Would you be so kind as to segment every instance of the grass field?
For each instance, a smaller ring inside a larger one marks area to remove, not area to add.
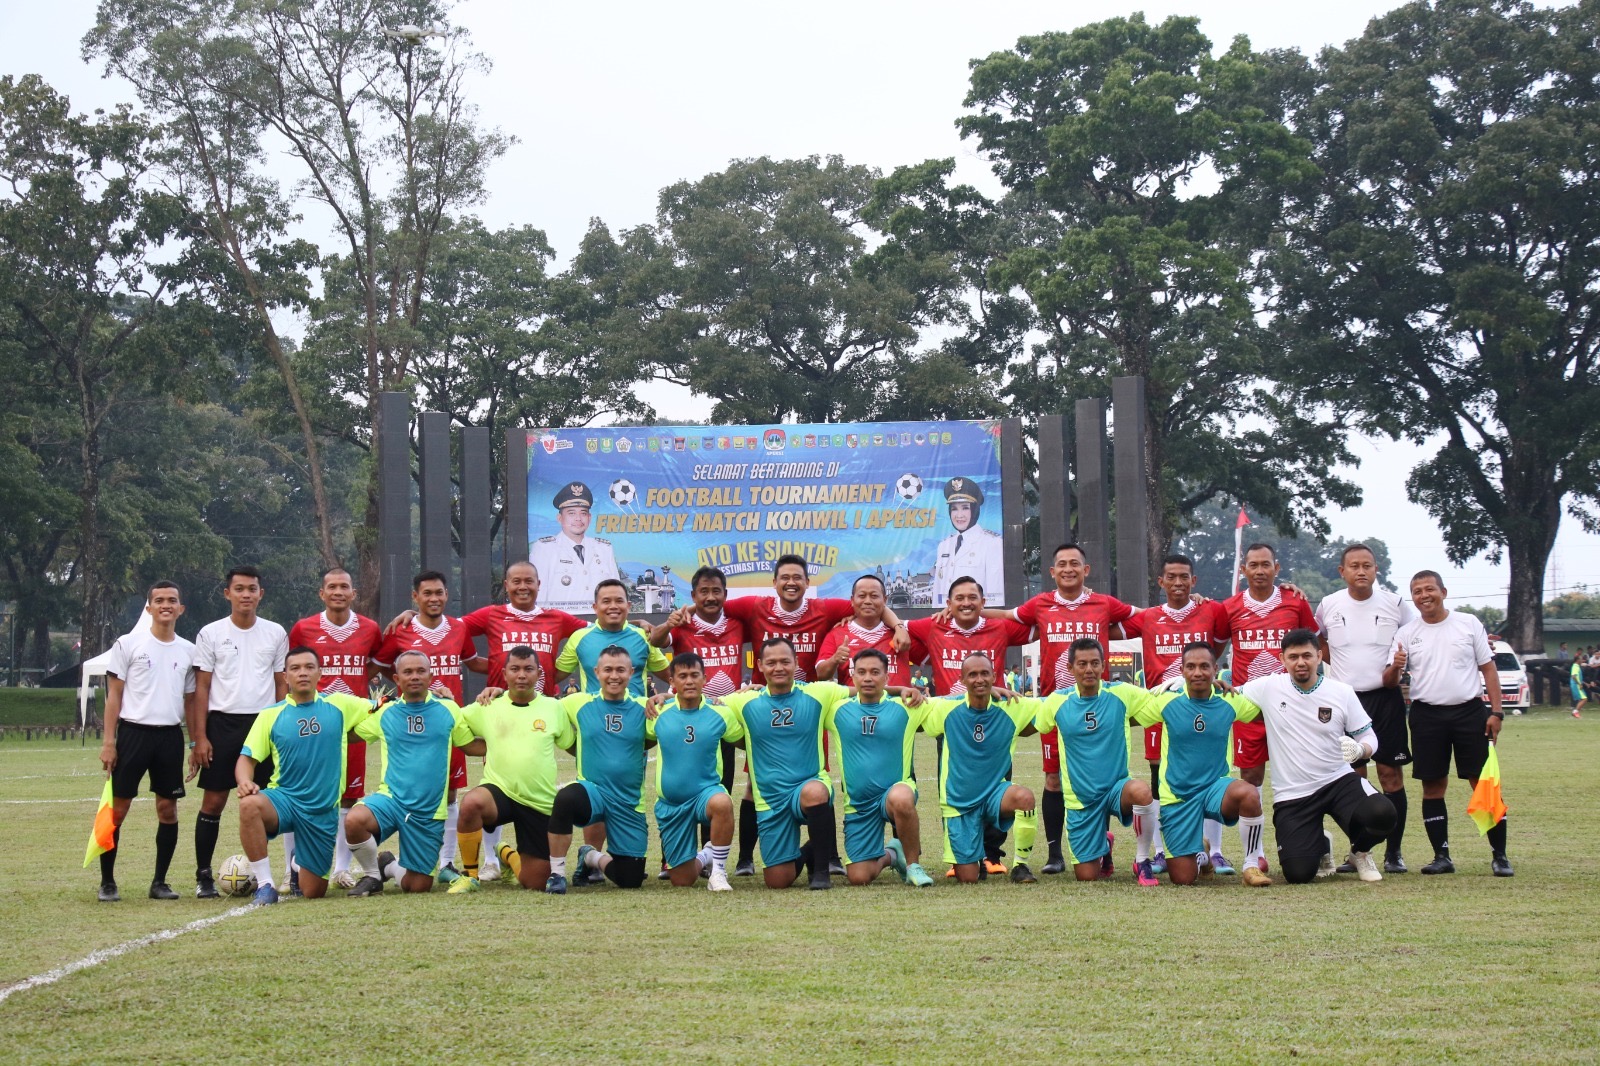
[[[651,881],[638,893],[608,887],[555,898],[496,885],[476,895],[292,901],[144,947],[0,1001],[0,1060],[19,1062],[523,1061],[548,1058],[845,1062],[1152,1058],[1212,1061],[1593,1061],[1600,1053],[1600,843],[1592,810],[1600,781],[1600,722],[1546,709],[1508,721],[1502,752],[1516,878],[1493,879],[1459,785],[1450,796],[1457,875],[1426,879],[1414,873],[1366,886],[1349,877],[1314,885],[1248,890],[1231,877],[1191,889],[1139,889],[1128,876],[1132,837],[1118,837],[1116,880],[1082,885],[1057,877],[1026,887],[1002,881],[912,891],[889,874],[868,888],[773,892],[744,877],[726,897]],[[142,897],[153,855],[154,814],[147,800],[133,806],[118,867],[124,903],[94,903],[98,872],[78,868],[101,779],[93,745],[1,742],[0,989],[104,949],[228,911],[234,904],[192,898],[192,798],[180,804],[182,834],[172,882],[185,898],[162,904]],[[1429,856],[1413,786],[1407,854],[1415,869]],[[1039,786],[1038,744],[1024,740],[1017,756],[1018,780]],[[923,796],[923,841],[937,848],[936,806]],[[239,850],[231,804],[218,857]],[[932,779],[932,743],[918,743],[919,776]]]
[[[0,687],[0,727],[62,726],[75,723],[77,716],[77,691],[70,689],[33,689]]]

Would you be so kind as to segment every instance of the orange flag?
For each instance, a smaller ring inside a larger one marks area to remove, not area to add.
[[[1506,816],[1507,810],[1502,797],[1501,776],[1495,744],[1491,742],[1488,757],[1483,767],[1467,808],[1467,814],[1477,825],[1481,833],[1485,834]]]
[[[98,856],[112,849],[115,845],[115,828],[112,809],[113,798],[111,781],[108,777],[105,783],[102,795],[89,838],[83,866],[87,868]]]

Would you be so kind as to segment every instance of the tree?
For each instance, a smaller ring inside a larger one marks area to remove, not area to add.
[[[1600,139],[1599,5],[1592,0],[1548,9],[1509,0],[1443,0],[1409,4],[1371,22],[1361,38],[1324,53],[1306,84],[1291,87],[1297,128],[1316,143],[1321,178],[1296,206],[1287,247],[1276,265],[1283,306],[1299,329],[1301,355],[1293,361],[1311,397],[1333,400],[1360,429],[1417,442],[1443,437],[1441,450],[1412,471],[1407,488],[1439,523],[1449,558],[1458,563],[1480,553],[1511,564],[1506,632],[1520,651],[1543,649],[1541,601],[1545,567],[1565,510],[1596,530],[1600,434],[1593,415],[1600,392],[1600,165],[1592,148]]]
[[[1566,592],[1544,603],[1543,614],[1545,618],[1589,618],[1600,619],[1600,596],[1592,594],[1585,588]]]
[[[1244,530],[1243,544],[1266,543],[1273,545],[1282,571],[1282,579],[1298,585],[1314,605],[1331,592],[1346,587],[1337,573],[1342,553],[1351,544],[1365,544],[1373,553],[1378,570],[1377,585],[1398,592],[1386,543],[1380,538],[1337,538],[1327,541],[1280,530],[1269,521],[1259,520]],[[1190,526],[1173,544],[1173,550],[1189,556],[1195,562],[1198,592],[1217,599],[1230,595],[1235,562],[1234,537],[1236,510],[1213,502],[1195,511]]]

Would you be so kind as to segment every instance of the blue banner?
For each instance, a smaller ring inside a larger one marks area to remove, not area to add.
[[[629,586],[637,610],[663,611],[688,602],[688,581],[699,566],[715,566],[727,574],[730,596],[770,592],[773,563],[783,554],[806,558],[815,594],[843,598],[860,574],[878,574],[885,582],[892,607],[942,606],[951,580],[968,575],[980,581],[990,605],[1003,604],[1002,481],[999,420],[825,425],[620,427],[534,430],[528,436],[529,557],[541,571],[540,604],[570,610],[588,610],[597,581],[618,576]]]

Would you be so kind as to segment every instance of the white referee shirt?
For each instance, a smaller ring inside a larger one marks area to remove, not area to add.
[[[161,641],[148,630],[140,629],[119,637],[110,650],[108,673],[124,683],[119,720],[146,726],[170,726],[182,724],[184,719],[184,697],[195,690],[196,645],[176,635],[169,641]]]
[[[1316,608],[1315,615],[1320,635],[1327,640],[1330,656],[1328,673],[1332,677],[1349,685],[1358,692],[1369,692],[1383,687],[1382,674],[1391,661],[1395,640],[1400,628],[1418,617],[1414,608],[1396,593],[1374,587],[1366,600],[1355,600],[1346,588],[1330,594]]]
[[[1479,668],[1493,659],[1485,628],[1475,616],[1452,610],[1440,622],[1431,624],[1419,617],[1402,628],[1396,638],[1395,650],[1403,647],[1408,657],[1406,666],[1410,674],[1410,699],[1436,705],[1460,704],[1482,696],[1484,678]]]
[[[1340,738],[1346,736],[1371,742],[1372,724],[1350,685],[1324,676],[1308,693],[1298,688],[1286,672],[1251,680],[1239,688],[1243,695],[1261,708],[1271,754],[1274,803],[1301,799],[1353,772],[1342,754]]]
[[[199,630],[195,668],[212,673],[208,711],[233,714],[256,714],[277,702],[274,674],[283,671],[288,648],[286,631],[277,623],[258,617],[249,629],[239,629],[229,616],[213,622]]]

